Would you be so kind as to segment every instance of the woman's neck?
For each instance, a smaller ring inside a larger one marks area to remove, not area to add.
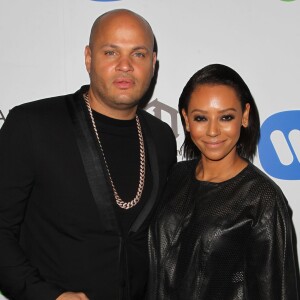
[[[237,154],[233,157],[228,157],[221,159],[223,160],[215,161],[209,160],[205,158],[201,158],[196,168],[196,179],[201,181],[205,181],[219,183],[230,179],[234,177],[244,169],[248,164],[248,162],[242,158]]]

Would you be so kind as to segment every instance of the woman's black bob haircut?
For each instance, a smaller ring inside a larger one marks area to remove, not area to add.
[[[247,102],[250,104],[250,109],[248,127],[241,127],[240,137],[237,144],[237,151],[240,156],[251,161],[252,161],[256,153],[257,146],[260,136],[260,125],[259,114],[255,102],[247,85],[238,73],[229,67],[221,64],[211,64],[196,72],[189,80],[185,86],[181,94],[178,107],[185,135],[185,139],[181,149],[185,158],[188,159],[200,158],[201,154],[199,150],[193,142],[189,133],[186,129],[185,122],[182,111],[188,112],[188,108],[191,96],[193,92],[198,86],[205,85],[225,85],[234,89],[242,106],[243,113]]]

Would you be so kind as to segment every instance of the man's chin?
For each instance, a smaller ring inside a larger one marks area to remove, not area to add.
[[[123,110],[131,109],[135,107],[139,104],[139,100],[125,99],[119,99],[115,100],[115,106],[119,108],[120,109],[125,109]]]

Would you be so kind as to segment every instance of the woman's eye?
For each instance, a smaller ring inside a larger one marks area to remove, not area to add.
[[[194,118],[194,122],[195,121],[199,122],[206,121],[206,117],[202,116],[195,116]]]
[[[230,121],[234,119],[234,116],[232,115],[226,115],[224,116],[223,117],[222,115],[221,120],[226,121]]]

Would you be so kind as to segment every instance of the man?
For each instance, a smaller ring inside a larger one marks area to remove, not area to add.
[[[146,112],[137,108],[139,102],[147,90],[153,75],[157,54],[153,51],[154,39],[151,27],[142,17],[130,11],[121,9],[108,12],[98,18],[92,27],[89,45],[85,50],[85,64],[90,77],[90,86],[84,86],[74,94],[28,103],[12,109],[0,133],[0,289],[8,299],[53,300],[86,300],[143,299],[147,280],[148,265],[147,242],[147,228],[165,182],[169,170],[176,160],[176,143],[170,127]]]

